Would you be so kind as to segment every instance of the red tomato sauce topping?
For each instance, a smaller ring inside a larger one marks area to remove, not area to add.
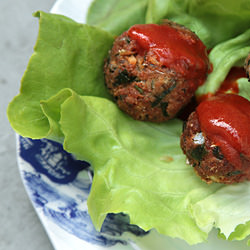
[[[228,74],[226,78],[222,83],[219,89],[216,93],[216,94],[229,92],[231,93],[235,93],[235,94],[239,93],[239,90],[237,81],[238,79],[246,77],[246,73],[243,67],[233,67]]]
[[[128,31],[128,34],[131,39],[136,40],[138,47],[138,53],[144,54],[146,52],[150,52],[155,55],[160,64],[165,66],[184,76],[187,80],[196,79],[200,80],[195,80],[196,84],[192,87],[196,88],[204,82],[207,76],[209,65],[206,48],[202,41],[195,37],[185,33],[185,30],[175,28],[170,25],[144,24],[132,26]],[[191,80],[189,84],[192,84]]]
[[[238,94],[239,92],[239,90],[237,80],[241,78],[247,78],[245,70],[243,67],[232,67],[224,81],[221,84],[220,88],[216,91],[215,95],[219,94],[228,93]],[[204,95],[199,96],[196,98],[198,103],[199,103],[213,96],[215,94],[209,93]]]
[[[219,146],[222,152],[228,161],[232,163],[236,168],[240,168],[242,164],[240,158],[242,153],[246,158],[250,159],[250,102],[246,99],[238,95],[234,94],[219,94],[221,95],[214,96],[202,102],[196,109],[198,114],[201,129],[205,134],[215,145]]]

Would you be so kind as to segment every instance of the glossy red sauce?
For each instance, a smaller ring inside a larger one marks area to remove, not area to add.
[[[224,81],[222,82],[220,87],[215,94],[215,96],[216,95],[226,93],[232,93],[236,94],[240,92],[239,91],[237,80],[241,78],[246,78],[246,73],[243,67],[232,67]],[[208,93],[208,94],[197,97],[197,102],[199,103],[213,96],[214,94],[210,93]]]
[[[182,75],[187,79],[200,79],[195,81],[196,88],[203,83],[206,77],[209,69],[209,62],[205,45],[199,39],[192,36],[180,29],[177,29],[166,24],[161,25],[153,24],[143,24],[139,25],[134,25],[128,30],[128,34],[131,39],[136,40],[138,47],[138,53],[144,54],[149,51],[153,53],[156,57],[160,64],[172,69],[176,72]]]
[[[246,77],[246,73],[243,67],[233,67],[228,74],[226,78],[222,83],[219,89],[216,93],[216,94],[229,92],[230,93],[235,93],[235,94],[239,93],[239,90],[237,80],[241,78]]]
[[[250,160],[250,102],[246,99],[238,95],[234,94],[219,94],[221,95],[214,96],[202,102],[196,109],[198,114],[200,125],[202,130],[211,141],[216,145],[220,147],[222,152],[228,161],[230,161],[236,168],[240,168],[241,164],[240,155],[243,154]]]

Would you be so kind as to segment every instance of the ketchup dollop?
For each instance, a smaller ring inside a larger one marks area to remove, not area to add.
[[[160,64],[175,71],[183,76],[187,79],[193,79],[194,81],[189,83],[194,85],[195,89],[205,81],[210,67],[206,47],[199,38],[187,29],[174,27],[168,24],[156,25],[158,24],[139,24],[131,27],[128,31],[129,37],[137,42],[138,49],[138,53],[143,54],[146,52],[150,52],[155,55]]]
[[[229,72],[227,76],[221,84],[219,89],[217,90],[215,94],[210,93],[206,94],[196,97],[197,102],[200,103],[205,100],[213,96],[214,95],[229,93],[237,94],[239,93],[239,89],[237,80],[241,78],[245,78],[247,77],[245,69],[242,67],[232,67]]]
[[[224,81],[222,83],[220,87],[217,91],[216,94],[220,94],[228,92],[235,94],[239,93],[239,89],[238,85],[237,80],[241,78],[246,78],[246,73],[243,67],[232,67]]]
[[[201,129],[210,140],[217,146],[219,146],[226,159],[237,168],[240,169],[242,163],[241,158],[242,156],[250,160],[250,102],[246,99],[238,95],[234,94],[219,94],[208,99],[200,103],[196,110],[198,114],[198,118],[200,123]]]

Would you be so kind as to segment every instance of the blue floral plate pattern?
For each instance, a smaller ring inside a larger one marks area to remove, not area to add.
[[[38,140],[34,140],[18,136],[19,150],[19,162],[22,178],[33,204],[39,215],[42,221],[46,224],[48,221],[58,226],[68,234],[76,237],[87,243],[99,246],[112,247],[117,244],[125,246],[129,244],[128,240],[120,238],[124,232],[129,232],[137,236],[142,236],[148,234],[136,226],[129,224],[129,218],[123,214],[110,214],[106,219],[103,225],[101,232],[97,232],[94,227],[88,214],[86,201],[91,188],[92,172],[90,166],[87,162],[77,160],[70,154],[64,151],[61,144],[46,139]]]

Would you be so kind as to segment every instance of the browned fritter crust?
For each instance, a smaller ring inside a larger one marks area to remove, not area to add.
[[[140,55],[137,51],[137,46],[136,41],[130,39],[126,31],[121,36],[117,37],[115,41],[104,66],[105,80],[107,87],[120,108],[135,119],[140,120],[156,122],[162,122],[170,119],[174,117],[180,109],[188,103],[193,95],[195,90],[191,87],[183,77],[174,71],[160,64],[153,53],[148,52],[144,55]],[[171,22],[168,23],[171,24],[176,28],[183,30],[183,35],[192,37],[192,39],[199,39],[194,33],[184,27]]]
[[[200,176],[202,180],[208,183],[217,182],[227,184],[242,182],[246,180],[250,180],[250,161],[243,156],[241,157],[242,165],[241,169],[236,169],[223,155],[218,146],[217,146],[210,140],[206,136],[201,130],[199,121],[197,113],[193,112],[190,116],[186,124],[185,124],[181,138],[181,147],[184,153],[186,154],[188,162],[194,169],[198,176]]]

